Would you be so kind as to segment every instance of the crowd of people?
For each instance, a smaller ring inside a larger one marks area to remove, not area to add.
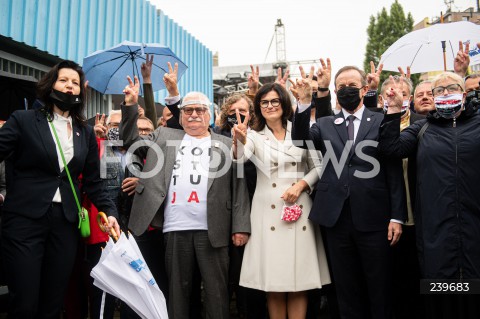
[[[138,105],[140,82],[137,77],[127,79],[121,109],[97,115],[92,128],[83,117],[88,84],[79,65],[65,60],[52,68],[38,83],[36,108],[14,112],[0,129],[0,189],[2,261],[9,292],[9,317],[14,318],[58,318],[62,312],[66,318],[112,318],[120,303],[121,318],[140,318],[130,307],[94,286],[89,273],[98,262],[108,236],[96,223],[100,210],[108,214],[107,232],[131,231],[166,300],[170,318],[229,318],[233,296],[240,318],[318,318],[321,308],[332,318],[479,318],[480,296],[473,294],[420,294],[426,283],[445,282],[461,283],[480,279],[480,192],[476,186],[480,176],[474,160],[480,157],[480,119],[479,114],[480,74],[468,74],[469,52],[460,45],[453,72],[443,72],[433,79],[413,85],[409,69],[380,83],[382,67],[372,64],[369,74],[354,66],[342,66],[332,79],[337,101],[332,109],[331,93],[332,69],[330,58],[293,80],[279,68],[276,82],[260,84],[258,67],[251,67],[247,92],[229,95],[215,119],[211,113],[211,100],[202,92],[188,92],[182,96],[177,85],[177,65],[170,65],[163,79],[168,93],[162,115],[157,119],[151,83],[153,58],[147,55],[141,69],[145,106]],[[90,215],[91,235],[80,241],[77,196]]]

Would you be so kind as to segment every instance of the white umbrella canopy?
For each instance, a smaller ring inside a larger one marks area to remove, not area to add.
[[[132,235],[127,238],[123,232],[118,240],[114,245],[110,239],[103,251],[99,262],[92,270],[91,275],[94,279],[94,285],[108,293],[122,300],[140,316],[143,318],[154,319],[167,319],[168,317],[165,298],[143,258],[143,257]]]
[[[444,70],[444,55],[442,45],[443,40],[445,44],[445,58],[447,70],[453,70],[455,58],[459,49],[459,40],[465,44],[470,43],[470,49],[469,53],[471,65],[480,63],[480,51],[475,44],[480,42],[480,25],[465,21],[460,22],[438,24],[406,34],[389,47],[382,55],[380,61],[383,65],[383,70],[397,71],[399,66],[403,68],[410,66],[411,73],[418,73]]]

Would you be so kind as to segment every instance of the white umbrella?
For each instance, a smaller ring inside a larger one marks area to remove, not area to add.
[[[114,244],[110,240],[103,251],[99,262],[92,270],[91,275],[94,279],[94,285],[108,293],[120,299],[133,309],[140,317],[150,319],[156,318],[163,319],[168,317],[165,299],[146,263],[133,237],[127,238],[123,232],[118,241]]]
[[[480,42],[480,26],[470,22],[464,21],[459,22],[438,24],[406,34],[389,47],[382,55],[380,63],[383,63],[383,70],[397,71],[399,66],[403,68],[410,65],[411,73],[419,73],[433,71],[440,71],[444,70],[444,61],[448,70],[453,70],[455,57],[459,49],[458,45],[460,40],[465,44],[470,42],[470,65],[480,63],[480,50],[476,47],[476,43]]]

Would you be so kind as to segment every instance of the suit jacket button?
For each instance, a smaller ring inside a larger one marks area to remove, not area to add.
[[[350,167],[352,167],[352,164],[347,165]]]
[[[162,195],[160,196],[165,197],[165,194],[163,193],[160,194]]]
[[[275,209],[275,205],[272,204],[271,207],[273,209]]]
[[[271,230],[274,231],[275,229],[274,225],[273,227],[272,225]]]
[[[299,205],[300,208],[303,209],[303,205]]]
[[[276,183],[273,183],[272,186],[273,187],[275,188],[276,187]]]
[[[303,231],[306,231],[306,226],[303,226]]]
[[[348,188],[348,184],[347,186],[345,183],[344,188]]]
[[[296,166],[296,162],[292,162],[292,166]]]
[[[274,166],[278,166],[278,162],[277,164],[275,161]]]

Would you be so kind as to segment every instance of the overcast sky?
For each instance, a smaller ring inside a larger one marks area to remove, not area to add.
[[[219,66],[264,63],[270,42],[274,33],[274,27],[279,17],[285,25],[286,43],[286,56],[288,61],[297,60],[310,60],[331,57],[334,71],[345,65],[352,65],[362,66],[367,38],[367,30],[370,15],[375,15],[385,6],[388,11],[394,0],[371,0],[365,1],[349,0],[210,0],[149,0],[158,8],[183,27],[213,52],[219,52]],[[438,17],[447,7],[444,0],[399,0],[405,12],[410,12],[414,18],[415,24],[425,18]],[[453,11],[464,10],[469,7],[476,7],[476,0],[454,0]],[[266,61],[272,63],[275,59],[275,43],[273,43]]]

